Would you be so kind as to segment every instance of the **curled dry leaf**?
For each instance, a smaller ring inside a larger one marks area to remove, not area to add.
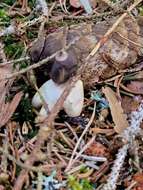
[[[103,87],[103,92],[105,95],[109,103],[109,105],[111,112],[112,117],[115,124],[115,127],[114,128],[117,133],[122,133],[129,125],[128,123],[126,114],[124,114],[123,110],[120,103],[119,102],[115,94],[111,88],[107,87],[105,87],[104,89]]]

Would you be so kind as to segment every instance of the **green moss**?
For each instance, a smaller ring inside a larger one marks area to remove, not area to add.
[[[80,181],[75,178],[74,176],[70,175],[68,178],[68,185],[70,189],[71,190],[93,190],[93,187],[89,181],[90,180],[84,179],[80,180]]]
[[[30,30],[32,31],[28,30],[27,31],[27,38],[30,39],[35,39],[37,36],[37,31],[35,30]]]
[[[83,190],[93,190],[93,187],[89,181],[90,180],[84,179],[83,180],[82,178],[81,183]]]
[[[71,190],[83,190],[82,187],[81,183],[80,185],[79,183],[75,177],[73,176],[69,176],[68,179],[68,185]]]
[[[9,24],[10,20],[10,18],[7,14],[7,11],[5,9],[1,8],[0,8],[0,22],[8,22]]]
[[[5,46],[4,45],[4,50],[8,58],[11,58],[16,59],[21,57],[19,56],[21,56],[24,49],[24,43],[19,40],[14,39],[11,35],[7,35],[9,36],[4,37],[3,41]]]
[[[80,169],[80,172],[83,173],[87,172],[87,170],[88,170],[86,166],[82,166]]]

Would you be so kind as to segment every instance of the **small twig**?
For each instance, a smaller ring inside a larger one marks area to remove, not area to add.
[[[67,172],[71,167],[72,163],[73,163],[73,159],[79,146],[81,142],[81,141],[88,130],[91,125],[92,122],[95,116],[96,103],[94,104],[94,108],[90,121],[89,122],[86,126],[78,141],[76,144],[75,148],[74,149],[71,157],[67,167],[65,171]]]
[[[118,79],[116,90],[117,95],[119,100],[121,101],[122,100],[120,90],[120,85],[123,79],[123,76],[122,76],[119,78]]]
[[[62,131],[60,131],[58,132],[60,137],[61,137],[61,140],[62,138],[64,142],[72,149],[73,149],[73,143],[71,143],[71,139],[69,142],[69,140],[64,134]]]
[[[130,97],[134,97],[134,95],[125,91],[121,90],[120,89],[120,93],[121,93]],[[113,88],[115,88],[113,84],[106,82],[105,84]]]
[[[107,161],[107,158],[103,157],[92,156],[84,155],[82,153],[81,157],[87,160],[93,161],[96,162],[103,162]]]
[[[122,38],[131,43],[139,47],[143,48],[143,45],[140,44],[129,39],[125,37],[121,34],[118,32],[115,33],[117,34]]]
[[[23,57],[15,60],[7,61],[4,62],[0,64],[0,67],[8,64],[14,64],[19,62],[26,61],[30,59],[30,57],[26,56],[28,57]]]
[[[76,161],[87,148],[91,146],[90,145],[95,141],[95,136],[93,136],[86,145],[82,148],[80,152],[79,151],[74,159],[73,158],[72,165],[76,162]]]
[[[85,165],[96,170],[99,170],[99,166],[96,165],[96,162],[91,161],[87,161],[86,160]]]
[[[77,141],[78,141],[78,137],[76,133],[73,128],[72,128],[68,122],[65,122],[66,125],[70,130],[73,134],[76,140]]]
[[[84,16],[80,15],[82,16],[67,15],[62,15],[62,19],[67,19],[80,20],[78,19],[82,20],[95,19],[97,19],[99,22],[100,17],[102,20],[102,18],[113,14],[113,12],[104,12],[106,13],[102,13],[98,15],[97,14],[89,15],[82,15]],[[51,19],[52,21],[52,18]],[[54,21],[54,18],[53,19]]]
[[[120,70],[117,72],[122,73],[127,73],[130,72],[128,73],[135,72],[139,71],[143,69],[143,63],[141,61],[140,65],[137,66],[137,67],[129,69]]]
[[[67,9],[66,6],[66,0],[59,0],[62,11],[67,14],[70,14]]]
[[[68,173],[70,176],[73,172],[74,173],[78,171],[82,168],[86,166],[85,164],[81,164],[77,166],[70,170]]]
[[[18,26],[18,31],[19,31],[24,28],[27,27],[35,25],[35,24],[43,22],[43,21],[45,18],[46,17],[42,15],[42,16],[37,17],[39,18],[34,18],[34,19],[21,24]]]

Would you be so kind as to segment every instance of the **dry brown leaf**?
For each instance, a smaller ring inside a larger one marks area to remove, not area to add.
[[[89,148],[87,148],[85,152],[86,152],[86,154],[94,156],[106,156],[107,154],[107,150],[105,146],[98,142],[95,142],[91,144]]]
[[[0,118],[0,127],[1,127],[7,123],[15,111],[20,101],[23,94],[24,93],[20,92],[19,93],[18,92],[10,103],[3,104],[2,109],[1,107]]]
[[[117,133],[122,133],[124,129],[126,129],[129,125],[128,123],[126,114],[124,114],[123,110],[120,103],[119,102],[114,92],[111,88],[107,87],[104,87],[106,88],[103,88],[103,92],[105,95],[109,103],[109,105],[111,112],[112,117],[115,124],[115,127],[114,128]]]
[[[127,85],[128,89],[135,93],[142,94],[143,94],[143,82],[141,81],[131,81],[131,83]]]

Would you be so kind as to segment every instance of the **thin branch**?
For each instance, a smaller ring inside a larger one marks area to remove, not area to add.
[[[9,61],[6,61],[2,63],[0,63],[0,67],[8,64],[14,64],[19,62],[26,61],[30,59],[30,57],[26,56],[28,57],[24,57],[17,59]]]

